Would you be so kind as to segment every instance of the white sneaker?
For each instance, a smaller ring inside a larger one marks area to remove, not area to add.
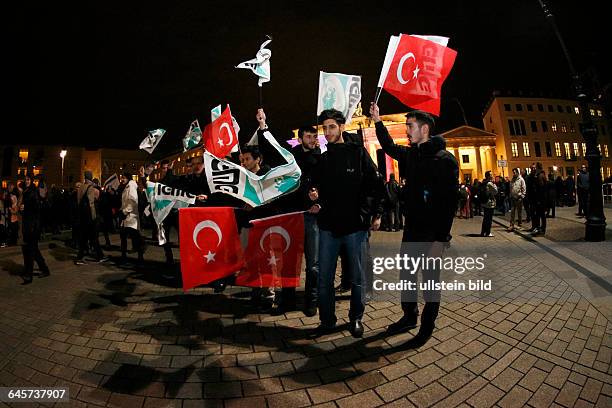
[[[491,233],[490,233],[486,236],[490,237],[494,237],[495,236]]]

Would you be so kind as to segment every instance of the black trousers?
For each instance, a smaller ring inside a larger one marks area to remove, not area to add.
[[[589,194],[588,190],[584,189],[579,189],[577,190],[578,198],[578,204],[579,206],[578,213],[584,215],[585,217],[588,216],[588,198]]]
[[[129,236],[131,238],[133,247],[137,249],[138,255],[138,259],[142,261],[143,259],[144,249],[143,240],[138,230],[131,228],[122,227],[120,230],[121,250],[122,258],[127,258],[127,240]]]
[[[422,283],[432,285],[440,282],[440,269],[433,267],[429,269],[421,269],[417,271],[400,270],[400,279],[412,282],[414,283],[416,290],[412,291],[403,291],[401,295],[401,306],[405,317],[416,319],[419,313],[418,307],[419,273],[422,275]],[[427,286],[422,292],[425,303],[421,316],[421,326],[419,330],[421,332],[431,333],[434,329],[439,310],[441,298],[441,291],[433,289],[433,286]],[[429,242],[402,242],[402,246],[401,253],[416,258],[424,254],[428,254],[431,248],[433,243]]]
[[[174,263],[174,259],[172,249],[172,245],[170,241],[171,233],[173,227],[176,231],[177,237],[177,242],[179,237],[178,220],[178,212],[173,210],[170,213],[163,222],[162,224],[166,238],[166,242],[163,246],[164,251],[167,264],[168,263]]]
[[[98,238],[98,228],[95,222],[85,224],[81,223],[78,230],[79,238],[79,249],[77,257],[80,261],[84,256],[86,251],[90,248],[92,248],[94,252],[93,256],[99,261],[104,255],[101,249]]]
[[[36,262],[40,270],[44,273],[48,273],[49,269],[39,249],[37,239],[31,239],[26,242],[22,245],[22,249],[24,260],[24,268],[23,277],[28,280],[32,280],[33,272],[34,262]]]
[[[491,232],[492,220],[493,216],[494,208],[485,208],[483,209],[484,213],[481,230],[481,234],[482,236],[486,236],[490,234]]]

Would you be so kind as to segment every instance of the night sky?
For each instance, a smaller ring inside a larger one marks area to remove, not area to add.
[[[545,90],[567,95],[570,84],[568,65],[537,0],[433,2],[375,0],[371,2],[347,1],[167,1],[160,4],[142,1],[69,5],[51,1],[41,5],[26,2],[8,6],[3,23],[10,35],[5,38],[5,98],[7,105],[3,141],[136,148],[148,130],[160,127],[169,130],[158,148],[160,152],[176,150],[192,119],[199,118],[202,127],[210,121],[210,109],[220,103],[229,103],[242,128],[241,139],[245,142],[256,127],[254,116],[258,102],[257,78],[250,71],[233,69],[236,64],[253,57],[267,34],[272,35],[271,82],[264,84],[263,95],[271,129],[279,141],[290,137],[291,128],[314,123],[319,70],[362,75],[363,103],[372,100],[390,34],[434,34],[450,37],[449,46],[458,51],[457,61],[444,86],[439,132],[462,124],[463,120],[455,98],[461,101],[470,125],[482,128],[481,113],[494,90]],[[595,73],[601,85],[610,84],[611,68],[605,61],[610,48],[608,18],[597,1],[568,2],[548,1],[578,69]],[[380,101],[382,114],[408,110],[384,91]]]

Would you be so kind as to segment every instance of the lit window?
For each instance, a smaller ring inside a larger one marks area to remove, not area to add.
[[[598,117],[602,117],[603,115],[601,110],[597,110],[597,115]]]
[[[604,145],[604,153],[605,157],[609,157],[608,149],[608,145]]]
[[[607,177],[611,177],[611,168],[609,167],[607,167]],[[4,183],[3,186],[4,188]]]
[[[529,143],[527,142],[523,142],[523,150],[525,158],[530,156]]]
[[[561,126],[561,131],[564,133],[568,132],[567,131],[567,127],[564,121],[563,123],[562,121]]]
[[[590,109],[590,112],[591,116],[595,116],[595,110],[594,109]]]
[[[553,121],[551,125],[551,128],[553,132],[557,132],[557,126],[556,122]]]
[[[561,151],[560,144],[559,142],[555,142],[555,152],[557,157],[561,157]]]
[[[564,143],[565,157],[567,159],[571,159],[571,155],[570,144],[567,142]]]
[[[574,152],[574,156],[577,157],[580,155],[578,143],[576,142],[574,142],[573,145]]]
[[[602,149],[601,148],[601,144],[598,144],[598,149],[601,156]]]
[[[575,114],[579,115],[580,113],[579,107],[575,106],[574,108]]]
[[[7,187],[8,189],[8,184],[7,180],[3,180],[2,183],[2,188],[6,189]],[[609,167],[608,170],[609,172]]]
[[[26,149],[20,149],[19,152],[19,158],[21,162],[27,162],[28,158],[28,150]]]
[[[586,157],[586,142],[585,144],[583,141],[582,146],[583,157]]]
[[[518,157],[518,144],[516,142],[512,142],[511,144],[512,156],[514,157]]]

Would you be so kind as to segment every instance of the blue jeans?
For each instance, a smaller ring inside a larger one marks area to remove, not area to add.
[[[367,231],[360,231],[335,238],[330,231],[319,229],[319,263],[320,269],[318,286],[319,304],[319,312],[321,324],[326,327],[334,327],[336,323],[334,282],[339,251],[341,246],[345,246],[347,254],[347,264],[351,282],[351,292],[349,316],[350,321],[362,319],[365,307],[364,273],[365,251],[367,235]]]

